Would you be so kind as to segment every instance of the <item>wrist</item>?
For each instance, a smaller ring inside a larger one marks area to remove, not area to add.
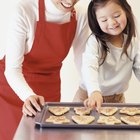
[[[101,91],[97,90],[93,91],[90,95],[90,97],[98,95],[101,95],[102,97],[102,95]]]

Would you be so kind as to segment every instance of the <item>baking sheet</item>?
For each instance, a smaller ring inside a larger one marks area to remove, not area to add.
[[[40,113],[39,111],[35,117],[35,122],[36,126],[38,126],[42,128],[102,128],[100,129],[107,128],[111,128],[118,129],[122,128],[129,129],[140,129],[140,125],[129,125],[122,122],[121,124],[110,125],[102,124],[97,123],[98,118],[103,114],[99,114],[96,110],[92,110],[91,114],[90,115],[95,117],[95,120],[90,124],[85,125],[77,124],[71,119],[71,116],[76,115],[73,109],[75,107],[80,107],[84,106],[83,103],[77,103],[71,102],[73,103],[65,102],[49,102],[51,103],[46,103],[41,112]],[[71,122],[66,124],[55,124],[47,122],[44,121],[52,115],[48,110],[48,106],[49,107],[51,106],[66,106],[70,107],[70,111],[64,114]],[[121,116],[127,116],[124,114],[120,114],[119,111],[122,107],[135,107],[140,108],[140,104],[130,104],[110,103],[103,103],[102,106],[107,107],[107,106],[112,107],[118,107],[119,110],[112,116],[114,116],[119,119],[120,119]],[[140,116],[140,115],[136,115],[136,116]]]

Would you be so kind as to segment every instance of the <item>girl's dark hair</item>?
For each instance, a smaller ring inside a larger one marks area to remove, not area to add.
[[[127,19],[127,23],[126,27],[123,32],[123,33],[127,34],[126,44],[125,42],[122,54],[125,53],[129,58],[127,51],[128,48],[131,42],[133,36],[135,36],[135,26],[134,17],[130,6],[127,2],[126,0],[91,0],[91,1],[88,7],[88,18],[89,26],[92,32],[95,36],[97,40],[97,41],[101,43],[102,51],[102,57],[101,57],[103,60],[101,64],[103,64],[107,55],[107,53],[109,50],[108,46],[107,46],[106,42],[109,38],[110,35],[107,34],[102,31],[97,21],[96,14],[95,15],[96,10],[99,6],[103,6],[110,1],[116,2],[116,3],[120,5],[123,10],[125,11]]]

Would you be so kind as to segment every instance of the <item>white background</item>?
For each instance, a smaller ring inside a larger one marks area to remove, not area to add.
[[[62,88],[62,100],[60,101],[72,101],[72,99],[78,87],[79,80],[79,76],[76,70],[75,66],[73,62],[73,55],[72,50],[71,50],[67,58],[65,59],[63,67],[61,73],[62,85],[61,90]],[[18,0],[0,0],[0,56],[1,58],[1,54],[4,49],[5,45],[7,31],[7,27],[11,11],[15,4]],[[126,100],[126,102],[135,103],[140,103],[140,84],[138,80],[136,79],[134,75],[133,75],[131,80],[130,83],[129,89],[125,92]],[[128,1],[131,5],[135,16],[137,20],[138,30],[140,30],[140,19],[140,15],[138,11],[140,6],[140,1],[138,0],[128,0]],[[81,0],[84,1],[86,3],[90,0]]]

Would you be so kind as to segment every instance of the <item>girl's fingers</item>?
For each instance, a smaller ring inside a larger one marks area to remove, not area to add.
[[[88,100],[87,98],[84,102],[84,106],[87,107],[88,107]]]
[[[100,109],[103,102],[103,98],[101,97],[98,101],[97,99],[97,103],[96,108],[99,113],[100,111]]]
[[[95,107],[95,101],[94,101],[87,99],[84,101],[84,106],[86,107],[90,107],[94,109]]]
[[[98,101],[97,104],[96,109],[99,113],[100,111],[100,107],[101,109],[102,102]]]

